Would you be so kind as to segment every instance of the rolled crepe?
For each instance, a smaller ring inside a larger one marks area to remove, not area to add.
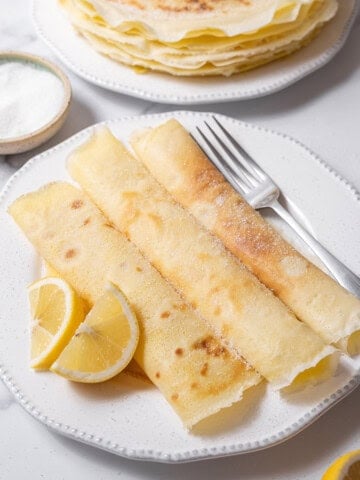
[[[117,228],[135,243],[156,268],[178,289],[214,330],[215,334],[225,340],[231,350],[242,356],[273,385],[280,388],[290,385],[301,372],[317,365],[321,359],[328,357],[328,363],[334,363],[333,348],[325,345],[321,338],[300,321],[233,256],[227,252],[221,243],[200,226],[192,216],[173,201],[164,188],[160,186],[139,161],[133,158],[120,142],[106,129],[101,129],[88,142],[73,153],[67,164],[71,174]]]
[[[108,281],[114,282],[124,292],[135,310],[140,326],[140,340],[135,355],[135,359],[153,382],[160,390],[188,428],[210,415],[240,399],[244,391],[260,381],[260,376],[243,360],[235,357],[214,338],[211,331],[179,295],[143,257],[137,249],[120,234],[83,193],[71,185],[64,183],[54,183],[46,186],[36,192],[25,195],[14,202],[10,208],[10,213],[43,258],[91,305],[102,293]]]
[[[188,209],[204,227],[219,237],[228,249],[237,257],[298,316],[329,343],[333,343],[349,353],[354,354],[360,352],[360,301],[322,271],[307,260],[279,235],[231,186],[222,175],[211,163],[180,123],[173,119],[150,131],[137,135],[133,138],[132,145],[138,155],[153,175],[181,205]]]

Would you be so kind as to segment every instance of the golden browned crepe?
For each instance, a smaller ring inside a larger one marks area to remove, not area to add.
[[[360,345],[360,301],[306,259],[282,238],[231,186],[207,158],[180,123],[173,119],[152,130],[136,135],[132,142],[133,147],[138,155],[157,180],[170,192],[174,199],[190,211],[202,225],[220,238],[229,250],[241,260],[267,286],[305,322],[319,334],[326,342],[335,344],[352,354],[358,353]]]
[[[286,387],[303,371],[317,366],[322,359],[327,358],[327,368],[337,363],[332,347],[326,346],[320,337],[300,321],[233,256],[227,252],[221,243],[200,226],[192,216],[173,201],[164,188],[158,184],[141,162],[132,157],[108,129],[103,128],[71,155],[68,165],[70,173],[118,229],[134,242],[152,263],[185,297],[192,306],[198,311],[214,330],[217,336],[224,338],[232,350],[243,357],[276,387]],[[315,368],[313,372],[315,378],[319,372]],[[325,368],[326,375],[332,370]]]
[[[68,183],[52,183],[35,192],[22,196],[11,205],[9,212],[40,254],[61,277],[68,281],[81,296],[92,305],[101,294],[109,281],[117,285],[127,296],[138,318],[140,329],[140,337],[135,359],[169,402],[188,428],[221,409],[241,399],[243,392],[260,381],[260,377],[244,360],[234,357],[214,336],[203,320],[199,318],[180,296],[143,257],[134,246],[123,237],[82,192]]]

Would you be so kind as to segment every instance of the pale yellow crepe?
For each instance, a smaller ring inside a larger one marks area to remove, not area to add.
[[[274,291],[279,298],[293,310],[297,316],[322,336],[326,342],[335,344],[352,354],[358,353],[360,349],[360,300],[352,295],[293,248],[256,212],[243,199],[231,186],[207,158],[180,123],[173,119],[151,130],[134,136],[132,144],[138,155],[157,180],[164,186],[175,199],[192,213],[202,225],[218,236],[223,241],[227,248],[250,268],[262,282]]]
[[[102,293],[108,280],[120,287],[130,301],[139,321],[140,341],[134,357],[151,380],[158,387],[188,428],[201,420],[241,399],[243,392],[260,381],[260,376],[243,360],[235,357],[214,338],[211,331],[178,294],[144,258],[133,245],[124,238],[81,191],[66,183],[52,183],[35,192],[20,197],[10,207],[9,212],[39,253],[58,274],[72,285],[78,293],[92,305]]]
[[[337,0],[248,0],[243,2],[236,0],[209,0],[199,3],[188,0],[174,2],[170,0],[159,2],[155,0],[145,1],[117,0],[59,0],[73,25],[90,43],[98,51],[120,62],[137,68],[158,70],[177,75],[228,75],[253,68],[289,54],[305,45],[317,34],[321,27],[335,15],[337,8]]]
[[[224,249],[223,245],[198,224],[192,216],[181,207],[175,204],[164,188],[156,182],[143,165],[129,154],[124,147],[107,129],[103,127],[90,140],[71,155],[68,165],[70,173],[118,229],[134,242],[151,262],[185,297],[214,330],[218,336],[225,340],[233,352],[243,356],[248,362],[276,387],[289,386],[301,372],[317,365],[322,359],[327,358],[324,375],[329,375],[337,360],[332,347],[326,345],[318,335],[301,322],[234,257]],[[314,369],[315,378],[319,372]]]

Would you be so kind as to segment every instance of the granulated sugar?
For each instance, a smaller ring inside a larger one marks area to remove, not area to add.
[[[6,139],[13,138],[29,134],[44,126],[55,117],[60,110],[65,94],[61,80],[49,70],[30,62],[8,60],[0,62],[0,139]]]

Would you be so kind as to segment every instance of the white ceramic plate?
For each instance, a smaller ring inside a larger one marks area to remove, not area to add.
[[[75,385],[49,372],[35,373],[28,368],[29,346],[29,315],[25,287],[40,275],[40,259],[6,212],[7,207],[15,198],[53,180],[70,180],[65,167],[67,155],[88,137],[92,126],[31,160],[11,178],[0,196],[0,247],[2,266],[0,278],[0,376],[24,408],[37,419],[61,434],[129,458],[168,462],[181,462],[248,452],[268,447],[286,440],[302,430],[357,386],[360,381],[360,358],[353,360],[343,357],[337,375],[324,383],[285,398],[264,384],[248,392],[243,401],[205,421],[190,434],[183,428],[179,419],[156,389],[143,381],[122,375],[102,385]],[[360,235],[360,198],[354,189],[307,149],[288,137],[225,117],[219,116],[223,122],[279,184],[287,200],[302,213],[321,241],[356,272],[360,273],[360,252],[358,246]],[[209,119],[209,114],[180,112],[168,114],[126,118],[107,123],[115,135],[125,141],[131,132],[142,127],[155,125],[174,115],[190,130],[204,119]]]
[[[68,20],[60,9],[56,0],[33,0],[33,19],[38,34],[69,68],[88,81],[110,90],[145,99],[162,103],[183,104],[202,104],[254,98],[273,93],[290,85],[321,67],[331,60],[344,44],[353,24],[357,9],[355,0],[339,0],[339,12],[334,19],[327,25],[316,39],[304,49],[280,61],[275,62],[252,71],[228,78],[217,77],[211,78],[181,78],[163,74],[151,73],[144,75],[137,74],[131,69],[115,62],[99,54],[89,46],[87,42],[71,28]]]

